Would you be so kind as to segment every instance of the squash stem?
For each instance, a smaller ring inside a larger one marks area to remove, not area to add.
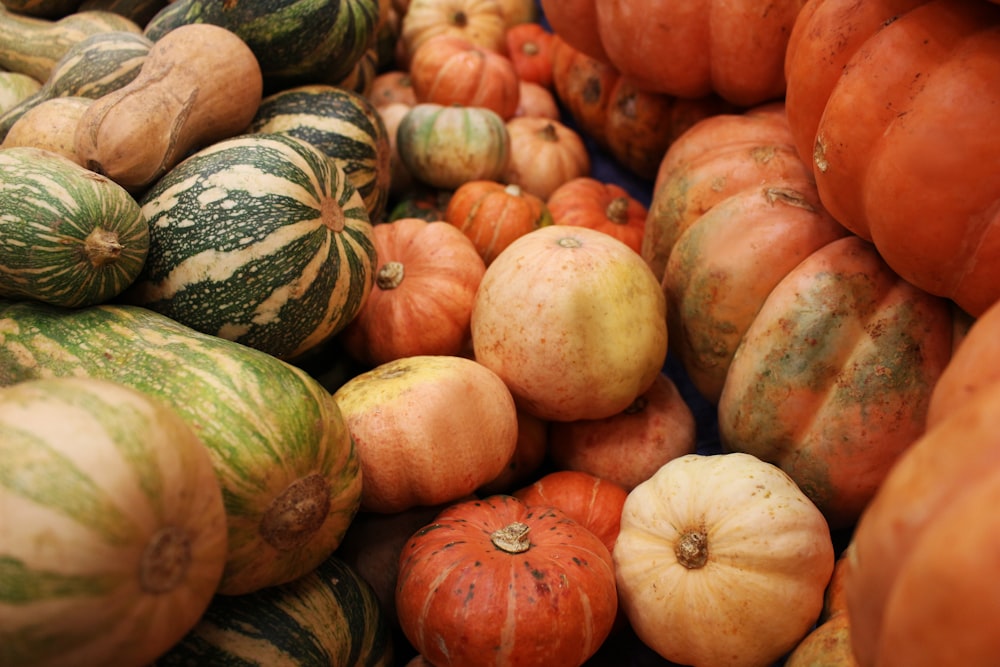
[[[85,257],[96,269],[117,261],[124,249],[116,232],[102,228],[96,226],[84,240],[83,249]]]
[[[675,547],[675,554],[679,563],[687,569],[697,569],[702,567],[708,562],[708,538],[703,528],[695,530],[687,530],[682,534]]]
[[[491,542],[499,549],[508,553],[521,553],[528,550],[531,547],[528,535],[530,527],[522,522],[514,522],[502,528],[495,531],[491,534]]]

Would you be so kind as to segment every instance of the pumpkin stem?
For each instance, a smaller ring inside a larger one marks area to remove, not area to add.
[[[703,528],[696,530],[688,530],[682,534],[675,548],[675,554],[679,563],[687,569],[697,569],[703,567],[708,559],[708,538]]]
[[[518,184],[512,183],[507,185],[504,189],[505,193],[515,197],[522,197],[522,189]]]
[[[464,27],[468,25],[468,17],[464,11],[456,11],[452,18],[452,24],[458,27]]]
[[[782,203],[792,206],[798,207],[811,212],[815,212],[815,208],[811,205],[802,193],[790,188],[768,187],[764,189],[764,195],[769,204]]]
[[[154,534],[144,550],[139,566],[139,583],[143,591],[154,594],[160,594],[170,592],[183,580],[191,561],[191,541],[186,531],[174,526],[168,526]]]
[[[521,52],[527,55],[532,56],[540,53],[540,49],[538,44],[533,41],[526,41],[521,46]]]
[[[544,141],[554,142],[558,141],[558,135],[555,127],[551,122],[547,123],[537,132],[537,136]]]
[[[502,528],[495,531],[491,534],[491,542],[499,549],[508,553],[520,553],[528,550],[531,546],[528,534],[530,527],[526,524],[522,522],[514,522]]]
[[[576,238],[569,236],[563,237],[558,240],[558,245],[565,248],[574,248],[581,247],[582,243]]]
[[[307,542],[326,520],[330,509],[330,492],[329,485],[325,477],[318,473],[312,473],[293,482],[276,498],[272,501],[261,521],[259,529],[263,540],[280,551],[292,550]]]
[[[629,203],[627,197],[621,196],[613,199],[608,205],[605,212],[607,218],[612,222],[616,224],[626,224],[628,220],[626,215]]]
[[[96,226],[88,235],[84,241],[83,252],[88,261],[97,269],[118,260],[124,248],[116,232],[102,228]]]
[[[398,287],[404,277],[404,266],[401,262],[395,261],[388,261],[379,270],[376,276],[376,285],[383,290],[390,290]]]

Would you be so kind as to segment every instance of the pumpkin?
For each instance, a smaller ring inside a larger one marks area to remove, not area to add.
[[[417,103],[416,94],[414,90],[412,80],[408,71],[397,69],[391,69],[378,74],[373,81],[369,95],[369,100],[377,108],[394,103],[401,103],[411,107]]]
[[[409,68],[413,88],[418,102],[488,108],[505,120],[514,116],[519,104],[519,79],[511,61],[504,55],[477,45],[464,37],[452,35],[438,35],[423,42],[413,53]]]
[[[514,117],[541,117],[553,120],[559,120],[561,116],[557,101],[552,93],[541,85],[522,80],[519,83],[519,102]]]
[[[401,51],[401,64],[408,69],[410,59],[422,43],[428,39],[441,34],[455,35],[466,38],[472,43],[499,53],[504,51],[504,37],[507,25],[502,6],[498,0],[410,0],[401,21],[399,44]]]
[[[346,381],[333,395],[357,447],[363,475],[361,510],[387,513],[402,511],[414,506],[443,504],[472,493],[476,488],[498,476],[513,455],[516,445],[518,424],[514,402],[504,382],[488,368],[463,356],[423,355],[389,361]]]
[[[781,97],[785,90],[784,59],[790,31],[805,0],[785,0],[764,6],[749,0],[739,2],[651,3],[644,0],[625,0],[609,3],[592,0],[548,0],[542,2],[542,7],[554,32],[577,40],[581,51],[599,59],[604,59],[642,90],[686,98],[696,98],[713,93],[738,106],[750,106]],[[584,16],[592,17],[593,25],[587,29],[581,26]],[[598,39],[594,40],[595,27]]]
[[[405,218],[374,226],[373,232],[374,245],[378,261],[372,292],[358,313],[340,335],[344,348],[357,359],[368,365],[375,366],[402,357],[422,355],[460,355],[469,345],[471,314],[476,291],[485,271],[485,264],[472,242],[455,227],[444,221],[429,222],[418,218]]]
[[[521,408],[542,418],[552,420],[601,419],[622,411],[653,384],[665,361],[667,345],[665,298],[658,282],[641,257],[617,239],[588,228],[554,225],[535,230],[515,240],[488,266],[474,304],[471,325],[475,359],[501,376]]]
[[[208,452],[195,430],[162,401],[112,381],[78,377],[28,380],[0,389],[0,504],[0,558],[4,573],[0,593],[0,660],[5,666],[33,666],[101,664],[142,667],[172,646],[199,620],[219,583],[226,560],[225,512],[222,495]]]
[[[537,196],[522,190],[520,186],[513,184],[507,185],[491,180],[466,181],[456,189],[450,198],[443,219],[462,231],[473,244],[488,267],[498,255],[516,239],[534,230],[552,224],[552,220],[545,202]]]
[[[853,550],[844,584],[854,654],[862,667],[905,665],[909,667],[954,664],[985,667],[994,663],[1000,647],[992,622],[1000,612],[996,572],[998,522],[997,504],[1000,500],[1000,440],[996,423],[1000,408],[1000,384],[991,381],[935,424],[899,459],[864,512],[853,535]]]
[[[585,472],[609,481],[629,490],[646,480],[665,463],[679,456],[695,453],[697,442],[695,417],[673,381],[666,373],[661,372],[651,386],[621,412],[603,419],[552,422],[549,435],[549,458],[557,468]]]
[[[509,158],[500,178],[505,183],[517,185],[524,191],[546,200],[556,188],[569,180],[587,175],[591,169],[590,154],[582,137],[578,132],[562,122],[544,117],[521,116],[512,118],[506,122],[506,128],[509,139]]]
[[[398,127],[404,117],[413,105],[402,102],[392,102],[376,107],[389,139],[390,154],[389,163],[389,198],[397,200],[405,197],[408,192],[414,189],[416,185],[415,180],[403,162],[399,154],[397,136]],[[394,211],[389,211],[386,217],[390,220],[401,216],[394,215]]]
[[[648,211],[645,205],[626,191],[623,187],[613,182],[605,182],[588,176],[568,180],[551,193],[546,202],[553,219],[553,223],[592,228],[617,238],[639,254],[641,249]]]
[[[504,120],[495,112],[486,108],[444,105],[432,103],[417,103],[403,116],[397,127],[397,150],[402,163],[414,178],[432,187],[453,190],[469,180],[502,180],[509,161],[511,140]]]
[[[810,630],[822,610],[825,589],[834,568],[834,551],[829,529],[820,511],[782,470],[747,454],[733,453],[708,456],[693,454],[674,458],[627,495],[613,555],[621,604],[637,636],[660,656],[678,664],[693,665],[767,667],[793,648]]]
[[[216,596],[195,627],[150,667],[182,667],[193,664],[290,664],[363,665],[367,667],[392,667],[394,651],[390,626],[373,587],[351,566],[336,555],[331,555],[314,569],[291,582],[239,596]]]
[[[601,539],[611,553],[619,532],[622,509],[629,491],[614,482],[586,472],[570,470],[557,470],[543,475],[529,484],[514,491],[512,495],[529,506],[545,506],[557,508]]]
[[[851,646],[850,627],[844,584],[850,563],[851,542],[836,559],[832,576],[824,595],[824,604],[817,625],[795,648],[787,657],[783,667],[815,667],[820,664],[829,667],[859,667]]]
[[[520,80],[530,82],[548,89],[552,88],[552,52],[555,35],[537,22],[523,22],[508,28],[505,33],[505,52],[510,59]]]
[[[616,587],[610,554],[601,539],[554,507],[529,507],[512,496],[498,495],[455,504],[441,512],[432,523],[415,532],[401,552],[395,604],[403,633],[418,652],[434,665],[471,667],[518,664],[526,666],[553,667],[582,665],[610,633],[617,611]]]
[[[810,159],[820,196],[832,216],[860,237],[872,241],[891,268],[919,288],[952,299],[975,317],[1000,297],[1000,211],[996,205],[1000,192],[1000,137],[996,107],[1000,102],[1000,7],[983,1],[887,2],[857,3],[831,0],[811,3],[795,26],[786,61],[789,84],[789,122],[793,125],[800,154]]]

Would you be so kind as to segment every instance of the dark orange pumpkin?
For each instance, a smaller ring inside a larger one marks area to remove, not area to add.
[[[548,667],[576,667],[593,655],[610,632],[617,614],[617,592],[611,555],[602,540],[556,507],[530,507],[512,496],[498,495],[481,500],[458,503],[444,510],[431,524],[417,531],[402,549],[396,594],[396,607],[400,625],[408,641],[435,666],[475,667],[509,665]]]
[[[507,55],[511,60],[520,79],[538,84],[547,89],[552,87],[552,54],[554,35],[537,22],[518,23],[507,29],[505,36]]]
[[[644,232],[647,213],[646,207],[617,183],[604,182],[588,176],[572,179],[564,183],[551,193],[546,202],[553,219],[553,223],[587,227],[601,231],[621,241],[637,252],[641,251],[642,236]]]
[[[975,317],[1000,297],[1000,12],[1000,6],[980,0],[937,0],[929,2],[882,0],[860,3],[849,0],[813,0],[796,24],[786,60],[789,117],[800,153],[811,161],[821,199],[832,215],[848,229],[873,243],[889,265],[904,278],[929,292],[952,299]]]

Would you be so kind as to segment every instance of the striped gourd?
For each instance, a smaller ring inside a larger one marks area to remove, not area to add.
[[[162,177],[139,200],[150,227],[150,249],[142,273],[122,298],[166,315],[197,330],[244,344],[281,358],[292,359],[335,335],[357,314],[373,287],[376,258],[372,227],[363,201],[340,167],[313,145],[286,134],[254,133],[220,141],[188,157]]]
[[[32,147],[11,147],[0,150],[0,297],[34,299],[59,306],[78,307],[105,302],[118,295],[136,279],[142,268],[149,246],[149,232],[146,220],[134,198],[118,184],[83,167],[61,155]]]
[[[28,96],[0,116],[0,142],[4,139],[13,124],[29,110],[46,100],[58,97],[80,97],[95,99],[122,87],[137,76],[153,43],[142,35],[124,31],[101,33],[87,37],[72,46],[56,64],[49,77],[34,94]]]
[[[171,647],[193,628],[209,605],[223,571],[227,551],[223,498],[206,448],[190,426],[162,402],[118,383],[90,378],[51,378],[26,381],[0,389],[0,570],[0,665],[7,667],[53,667],[57,665],[88,665],[143,666]]]
[[[104,32],[123,31],[139,34],[143,31],[135,22],[112,12],[100,10],[78,11],[57,20],[50,20],[17,14],[0,9],[0,68],[29,75],[41,82],[45,82],[58,62],[73,45],[92,35]]]
[[[258,59],[267,90],[274,91],[289,87],[323,81],[335,81],[345,78],[373,41],[379,17],[379,0],[255,0],[251,2],[223,2],[219,0],[174,0],[161,9],[144,27],[145,34],[156,41],[172,29],[187,23],[209,23],[225,27],[244,39]]]
[[[352,183],[364,199],[372,223],[383,222],[388,199],[391,173],[391,142],[385,125],[379,113],[372,103],[360,93],[332,85],[312,84],[279,91],[263,99],[249,128],[250,132],[272,132],[287,133],[314,145],[341,165]]]
[[[388,667],[393,664],[392,632],[373,589],[356,571],[336,556],[332,556],[312,572],[293,582],[242,596],[217,596],[195,628],[180,642],[154,663],[153,667],[186,667],[190,665],[274,666],[279,665],[350,667]]]
[[[4,113],[35,93],[41,88],[42,83],[30,76],[16,72],[0,71],[0,114]]]
[[[361,475],[357,452],[339,409],[329,393],[306,373],[272,356],[220,338],[199,333],[153,311],[133,306],[108,304],[79,309],[63,309],[27,301],[0,303],[0,386],[40,377],[79,375],[113,380],[163,400],[194,428],[209,451],[225,502],[228,546],[226,567],[218,590],[225,594],[242,594],[295,579],[316,567],[338,546],[360,505]]]

